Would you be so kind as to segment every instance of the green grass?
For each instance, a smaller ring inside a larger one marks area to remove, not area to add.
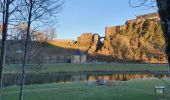
[[[52,72],[71,72],[88,71],[102,71],[119,70],[148,70],[155,71],[164,70],[168,70],[168,69],[167,65],[163,65],[143,64],[56,64],[52,65],[31,65],[27,66],[27,72],[33,72],[31,73],[37,72],[35,73],[40,72],[47,72],[45,73]],[[5,72],[9,73],[13,73],[20,72],[21,70],[21,65],[10,65],[5,68]]]
[[[121,82],[119,81],[117,86],[104,86],[92,85],[88,85],[82,82],[72,83],[58,83],[39,85],[33,85],[25,86],[24,97],[25,99],[23,100],[158,100],[161,98],[164,98],[164,100],[170,100],[170,87],[161,80],[155,79],[145,79],[141,80],[134,80],[123,82]],[[10,87],[4,88],[3,93],[3,97],[2,95],[3,100],[18,100],[19,88],[20,87],[14,86]],[[154,87],[157,84],[161,84],[166,86],[165,95],[162,97],[163,96],[158,96],[155,94]],[[169,79],[165,79],[165,81],[169,84],[170,84],[170,80]]]

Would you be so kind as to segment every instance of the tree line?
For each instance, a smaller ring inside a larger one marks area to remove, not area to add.
[[[17,36],[13,34],[15,33],[10,31],[11,29],[13,30],[19,28],[20,28],[21,34],[24,32],[24,39],[22,39],[24,47],[23,53],[22,68],[21,82],[20,95],[20,100],[23,100],[23,92],[25,77],[25,70],[28,58],[28,54],[30,46],[31,37],[32,33],[36,32],[37,31],[43,31],[44,28],[48,26],[53,26],[56,22],[56,14],[60,12],[62,8],[63,2],[62,0],[0,0],[0,14],[1,18],[0,19],[1,29],[0,29],[2,34],[1,45],[0,65],[0,97],[2,100],[2,96],[3,76],[3,69],[5,66],[6,61],[7,41],[9,36]],[[24,27],[24,31],[23,32],[23,27],[20,26],[25,25]],[[17,34],[20,32],[14,32]]]

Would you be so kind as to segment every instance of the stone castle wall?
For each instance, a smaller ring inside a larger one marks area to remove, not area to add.
[[[105,36],[109,36],[113,33],[116,33],[116,27],[114,26],[110,26],[112,27],[105,27]]]
[[[127,26],[128,25],[119,25],[121,26],[116,26],[116,32],[120,32],[121,30],[125,30]]]
[[[127,20],[125,24],[127,25],[129,23],[134,23],[138,21],[135,19],[131,19],[133,20]]]
[[[136,19],[160,19],[160,17],[158,13],[151,13],[149,14],[141,15],[136,17]]]
[[[111,35],[113,35],[122,31],[123,30],[125,30],[126,31],[128,24],[132,24],[133,26],[133,23],[137,23],[143,20],[154,19],[160,20],[159,19],[159,14],[157,13],[152,13],[148,14],[142,15],[136,17],[136,19],[129,20],[128,19],[124,25],[114,26],[109,26],[105,27],[105,40],[104,38],[102,49],[98,52],[104,55],[108,55],[113,54],[113,49],[110,43],[111,43]]]
[[[65,39],[56,39],[51,41],[62,43],[73,42],[73,40]]]
[[[74,41],[72,40],[58,39],[54,39],[49,41],[50,44],[62,47],[71,47],[74,43]]]
[[[125,30],[128,24],[130,23],[134,23],[142,20],[151,19],[155,19],[159,20],[160,18],[158,13],[151,13],[149,14],[141,15],[136,17],[136,19],[128,20],[126,21],[125,25],[113,26],[107,26],[105,29],[105,37],[109,37],[111,34],[116,33],[122,30]]]
[[[77,39],[77,45],[82,46],[87,46],[91,45],[92,38],[93,34],[91,33],[84,33],[79,37]]]

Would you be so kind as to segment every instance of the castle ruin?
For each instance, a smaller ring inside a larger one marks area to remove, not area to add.
[[[126,25],[113,26],[105,27],[105,36],[108,37],[113,33],[116,33],[122,30],[125,30],[127,26],[128,23],[133,23],[138,22],[142,20],[148,20],[155,19],[160,20],[159,14],[157,13],[148,13],[150,14],[140,15],[135,18],[137,19],[127,20],[125,24]]]

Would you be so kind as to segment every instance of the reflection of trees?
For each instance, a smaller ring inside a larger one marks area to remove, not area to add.
[[[95,75],[89,75],[87,80],[103,80],[104,79],[109,81],[112,80],[123,80],[124,81],[129,80],[140,79],[147,78],[151,78],[155,77],[155,75],[149,74],[114,74],[112,75],[99,75],[93,76]],[[168,77],[166,75],[162,75],[161,77]]]

